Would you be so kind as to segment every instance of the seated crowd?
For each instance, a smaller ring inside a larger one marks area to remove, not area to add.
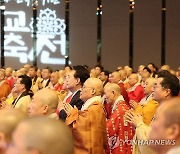
[[[146,66],[140,65],[135,73],[130,66],[120,66],[112,72],[105,70],[102,66],[97,65],[90,70],[87,66],[76,65],[72,67],[66,66],[64,70],[58,70],[54,71],[49,67],[41,69],[27,64],[22,68],[16,71],[9,67],[0,70],[0,154],[148,154],[171,154],[180,153],[180,66],[177,71],[171,69],[169,65],[163,65],[159,71],[153,63],[150,63]]]

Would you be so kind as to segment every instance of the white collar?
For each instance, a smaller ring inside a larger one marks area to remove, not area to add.
[[[144,97],[140,102],[141,105],[146,105],[149,100],[152,99],[152,94],[149,95]]]
[[[117,106],[120,101],[124,101],[124,99],[122,95],[120,95],[116,100],[112,107],[112,114],[113,112],[117,107]]]
[[[43,82],[47,82],[49,79],[50,78],[46,79],[43,79]]]
[[[118,83],[119,84],[124,82],[122,81],[121,79]]]
[[[102,99],[101,96],[95,96],[91,98],[86,101],[83,105],[81,109],[81,111],[83,111],[87,109],[91,104],[97,101],[102,103]]]
[[[54,119],[58,120],[59,119],[57,113],[53,113],[47,116],[47,117],[51,119]]]
[[[137,88],[136,87],[140,85],[140,83],[136,83],[134,86],[129,89],[129,92],[133,91]]]
[[[4,80],[3,79],[0,83],[0,86],[6,81]]]

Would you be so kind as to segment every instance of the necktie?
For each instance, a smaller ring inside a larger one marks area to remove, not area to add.
[[[70,103],[70,102],[72,98],[73,94],[72,94],[66,99],[66,103]]]

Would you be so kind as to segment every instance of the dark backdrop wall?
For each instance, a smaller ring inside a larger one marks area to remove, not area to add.
[[[135,3],[134,18],[134,56],[133,54],[134,59],[133,60],[134,64],[134,68],[136,68],[140,65],[143,64],[147,65],[147,63],[152,62],[159,66],[161,65],[161,1],[159,0],[148,0],[144,1],[138,1]]]
[[[117,66],[129,65],[129,52],[130,34],[129,25],[130,21],[129,10],[129,0],[102,0],[102,13],[101,20],[102,18],[101,31],[101,63],[107,70],[115,70]],[[140,1],[136,0],[134,12],[133,37],[133,69],[137,70],[138,65],[142,64],[146,65],[150,62],[154,63],[159,67],[161,66],[162,54],[162,4],[162,0],[152,0]],[[97,0],[70,0],[69,17],[69,58],[72,65],[82,64],[86,64],[93,68],[97,63],[97,14],[96,16],[97,8]],[[165,63],[170,65],[174,70],[180,65],[179,61],[180,53],[179,49],[180,35],[180,0],[174,0],[172,1],[166,1],[166,9],[165,52]],[[64,54],[60,51],[61,47],[57,47],[57,51],[55,52],[50,51],[51,56],[62,60],[62,64],[43,64],[40,59],[45,57],[39,55],[37,63],[39,67],[44,67],[48,65],[55,69],[62,69],[64,66]],[[51,7],[50,8],[55,10],[59,18],[65,19],[65,4],[62,0],[60,5],[47,4]],[[18,57],[10,58],[6,57],[5,67],[10,66],[16,69],[23,66]],[[30,8],[24,9],[24,4],[15,4],[19,7],[14,7],[15,3],[12,0],[12,5],[7,7],[11,8],[13,7],[26,12],[29,19],[32,17],[32,9]],[[29,40],[25,39],[30,45],[27,51],[30,52],[30,47],[32,47],[32,39],[29,33]],[[51,50],[46,46],[43,50],[48,51]],[[47,7],[39,6],[39,9],[44,9]],[[33,64],[29,59],[28,63]],[[29,27],[30,21],[27,24]],[[54,45],[58,42],[53,42]]]
[[[166,63],[171,65],[174,69],[178,68],[180,65],[180,15],[179,17],[180,11],[180,1],[178,0],[175,0],[171,1],[167,1],[167,9],[166,28]]]

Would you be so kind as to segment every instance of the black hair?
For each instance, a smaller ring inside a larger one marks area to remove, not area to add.
[[[30,66],[30,68],[33,68],[37,73],[38,67],[34,66]]]
[[[26,75],[22,75],[17,78],[19,78],[23,79],[20,81],[20,83],[25,85],[26,91],[30,91],[32,85],[32,81],[30,77]]]
[[[176,76],[172,74],[168,71],[166,70],[162,70],[164,71],[160,71],[158,74],[158,78],[163,78],[163,81],[160,83],[162,87],[164,87],[166,89],[170,89],[171,91],[171,96],[178,96],[180,88],[179,80]]]
[[[105,71],[101,71],[104,72],[105,75],[108,76],[110,75],[108,74],[112,73],[106,70],[103,70]]]
[[[74,78],[79,78],[80,80],[81,85],[83,86],[84,82],[90,77],[88,70],[83,66],[79,65],[75,65],[77,66],[73,66],[73,70],[75,71]]]
[[[101,71],[101,73],[104,69],[105,68],[101,65],[97,65],[93,68],[99,67]]]
[[[48,69],[48,72],[51,73],[53,72],[53,69],[50,67],[48,66],[43,69]]]
[[[72,70],[72,67],[69,65],[65,65],[65,67],[63,68],[69,67],[70,70]]]
[[[147,70],[147,73],[148,71],[151,75],[152,71],[147,67],[144,67],[143,70]]]

